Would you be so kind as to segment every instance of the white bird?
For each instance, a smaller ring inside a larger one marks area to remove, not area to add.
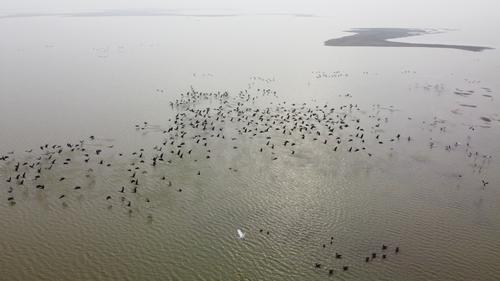
[[[240,239],[244,239],[245,235],[245,234],[241,229],[237,229],[238,238]]]

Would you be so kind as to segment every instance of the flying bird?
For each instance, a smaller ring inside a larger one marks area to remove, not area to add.
[[[240,239],[240,240],[245,238],[245,234],[247,233],[244,233],[241,229],[237,229],[238,239]]]

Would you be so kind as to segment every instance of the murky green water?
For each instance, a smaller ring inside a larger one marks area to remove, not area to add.
[[[54,17],[1,19],[0,32],[5,36],[0,42],[0,155],[10,157],[0,162],[0,280],[483,280],[497,280],[500,275],[500,190],[498,89],[499,59],[498,49],[477,53],[456,50],[411,48],[338,48],[322,46],[324,41],[341,35],[346,28],[333,19],[277,16],[221,18],[175,17]],[[430,43],[462,43],[495,46],[495,38],[477,35],[473,29],[429,36]],[[186,105],[170,106],[177,99],[185,99],[191,91],[213,93]],[[244,240],[237,239],[237,228],[247,233]],[[364,258],[376,252],[377,258],[366,263]]]

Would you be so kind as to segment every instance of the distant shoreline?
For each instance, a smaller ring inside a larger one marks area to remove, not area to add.
[[[201,13],[197,10],[105,10],[101,11],[73,12],[45,13],[19,13],[0,15],[0,19],[19,18],[44,17],[208,17],[208,18],[212,17],[216,18],[221,17],[254,16],[282,16],[305,17],[318,17],[318,15],[301,13],[240,13],[230,12],[226,13],[222,12],[214,13]]]
[[[434,33],[428,30],[420,29],[394,28],[357,28],[346,31],[355,33],[355,34],[333,39],[328,40],[323,43],[327,46],[346,47],[364,46],[365,47],[413,47],[436,48],[446,48],[477,52],[494,48],[480,46],[458,45],[437,44],[415,43],[411,43],[388,41],[388,39],[392,39],[429,34]]]

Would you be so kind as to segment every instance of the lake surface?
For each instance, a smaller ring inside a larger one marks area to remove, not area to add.
[[[359,25],[325,17],[295,15],[169,16],[58,15],[0,18],[0,160],[0,275],[7,280],[478,280],[498,280],[500,273],[500,146],[499,79],[500,65],[499,38],[473,28],[407,38],[403,42],[483,46],[497,48],[480,52],[433,48],[328,47],[323,42],[347,35],[343,31]],[[244,240],[237,239],[237,228],[247,233]],[[364,262],[374,252],[378,257]]]

